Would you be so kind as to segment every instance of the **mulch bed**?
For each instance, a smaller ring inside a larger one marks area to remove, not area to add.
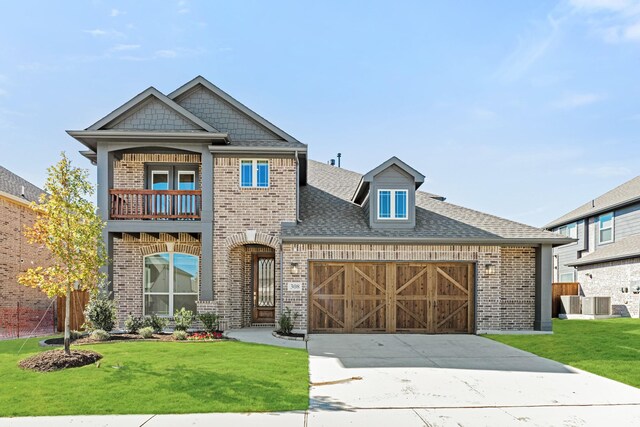
[[[153,342],[169,341],[180,342],[174,339],[172,334],[163,333],[161,334],[153,334],[152,338],[143,339],[139,334],[130,334],[126,333],[122,334],[112,334],[108,341],[100,341],[92,339],[90,335],[84,336],[81,338],[71,341],[71,345],[77,345],[98,344],[128,341],[155,341]],[[45,340],[43,344],[50,345],[64,345],[64,337],[58,337]],[[227,340],[227,337],[222,336],[219,340]]]
[[[70,355],[65,354],[63,350],[54,350],[42,352],[21,361],[17,364],[22,368],[42,372],[49,372],[68,368],[79,367],[92,364],[101,359],[102,355],[93,351],[72,349]]]
[[[283,337],[301,338],[305,338],[305,334],[303,333],[283,333],[279,331],[276,331],[277,334]]]

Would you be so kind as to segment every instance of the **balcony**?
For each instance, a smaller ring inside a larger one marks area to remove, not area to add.
[[[199,220],[201,208],[201,190],[148,190],[110,189],[109,193],[110,197],[110,219],[115,220]]]

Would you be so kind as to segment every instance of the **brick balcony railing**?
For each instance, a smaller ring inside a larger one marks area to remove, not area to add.
[[[201,201],[201,190],[148,190],[110,189],[110,219],[200,219]]]

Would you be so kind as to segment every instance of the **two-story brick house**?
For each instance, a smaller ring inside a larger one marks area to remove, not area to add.
[[[307,146],[252,111],[200,76],[167,95],[151,87],[85,130],[67,132],[87,147],[82,153],[98,166],[98,208],[107,225],[103,235],[112,261],[107,269],[118,304],[120,322],[128,315],[156,314],[169,316],[179,307],[219,313],[231,329],[259,324],[271,325],[287,307],[298,315],[296,327],[309,332],[451,332],[472,333],[491,330],[550,330],[551,246],[573,241],[566,237],[446,203],[443,198],[417,190],[426,178],[395,156],[363,175],[307,159]]]
[[[24,234],[25,227],[32,226],[36,218],[36,214],[31,207],[31,202],[37,202],[44,191],[23,178],[0,165],[0,336],[15,334],[17,328],[25,332],[29,332],[38,325],[40,319],[48,308],[48,316],[53,317],[52,301],[41,290],[23,286],[18,283],[18,275],[35,266],[46,266],[51,260],[51,255],[47,249],[41,245],[31,244]],[[52,323],[47,319],[40,331],[50,332]]]
[[[640,175],[571,211],[546,225],[545,228],[578,240],[575,242],[554,248],[554,280],[558,282],[579,282],[583,293],[587,296],[612,296],[613,315],[640,317]]]

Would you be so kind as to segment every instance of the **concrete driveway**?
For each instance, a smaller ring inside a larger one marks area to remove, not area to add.
[[[309,421],[313,421],[314,412],[326,420],[328,411],[351,412],[355,423],[364,422],[357,417],[368,416],[375,421],[383,421],[373,415],[381,409],[408,409],[412,411],[390,411],[384,412],[397,421],[402,416],[408,417],[405,425],[485,425],[509,425],[523,423],[529,425],[591,425],[603,421],[625,425],[640,425],[640,390],[635,388],[554,362],[482,337],[468,335],[312,335],[309,341],[311,388],[311,409]]]

